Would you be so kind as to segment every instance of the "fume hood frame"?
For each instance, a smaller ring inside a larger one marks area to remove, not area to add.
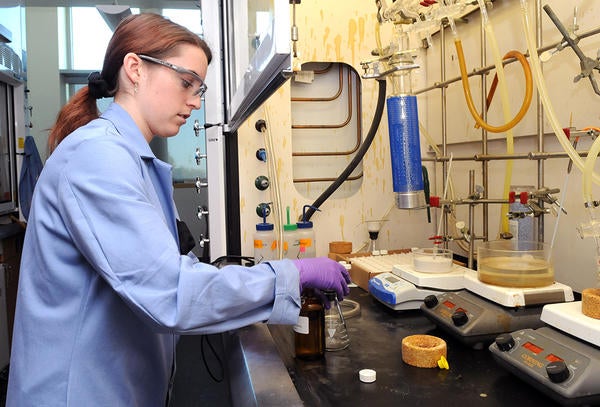
[[[289,0],[272,0],[262,3],[267,7],[257,11],[260,3],[249,0],[226,0],[223,4],[223,20],[226,28],[224,41],[225,47],[224,63],[226,79],[225,86],[226,106],[226,122],[224,130],[227,134],[233,132],[283,84],[292,76],[290,9]],[[248,19],[258,15],[260,12],[268,20],[266,25],[250,33],[250,28],[255,22]]]

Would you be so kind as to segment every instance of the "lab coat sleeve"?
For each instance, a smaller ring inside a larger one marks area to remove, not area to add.
[[[209,333],[220,332],[262,321],[291,324],[296,322],[299,310],[299,282],[298,271],[290,260],[277,261],[248,268],[234,265],[220,269],[200,262],[187,255],[180,255],[177,242],[171,231],[144,170],[145,163],[123,145],[110,141],[97,140],[92,143],[83,142],[62,173],[59,185],[61,199],[59,206],[67,229],[85,260],[136,313],[160,331],[180,333]]]

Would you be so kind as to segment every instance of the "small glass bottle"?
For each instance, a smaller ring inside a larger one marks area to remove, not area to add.
[[[350,345],[350,339],[347,330],[346,324],[335,291],[324,291],[325,294],[330,304],[330,308],[325,311],[325,347],[326,351],[335,351],[345,349]]]
[[[315,360],[324,356],[325,344],[324,325],[325,317],[324,308],[321,302],[312,289],[305,289],[302,294],[301,299],[302,304],[298,321],[294,327],[295,347],[295,353],[298,358],[310,360]]]

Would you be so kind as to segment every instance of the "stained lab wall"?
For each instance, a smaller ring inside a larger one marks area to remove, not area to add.
[[[364,178],[360,189],[355,195],[345,198],[331,197],[313,217],[317,239],[317,255],[327,255],[329,241],[350,240],[356,251],[369,240],[365,221],[386,218],[379,237],[379,248],[392,249],[431,245],[428,238],[437,232],[441,212],[433,209],[430,224],[424,210],[405,211],[394,208],[386,117],[385,113],[374,141],[363,162]],[[538,187],[561,188],[556,197],[563,202],[568,213],[562,215],[556,229],[557,217],[544,214],[541,230],[545,241],[554,243],[556,278],[578,290],[595,285],[596,249],[593,241],[580,239],[575,231],[578,225],[589,220],[582,201],[581,172],[575,167],[567,178],[568,158],[553,158],[545,160],[514,160],[510,185],[532,185]],[[253,180],[267,171],[266,165],[255,158],[255,151],[266,144],[263,136],[253,126],[258,119],[266,120],[275,144],[269,156],[275,160],[282,208],[289,205],[295,215],[300,214],[303,205],[311,203],[296,190],[292,183],[290,83],[278,90],[239,130],[241,232],[243,253],[252,255],[252,234],[259,219],[255,212],[257,203],[275,201],[272,190],[258,191]],[[371,58],[371,52],[375,47],[376,5],[365,1],[325,2],[305,0],[296,8],[296,23],[299,31],[298,52],[301,61],[344,62],[361,73],[360,62]],[[463,158],[481,154],[486,136],[488,154],[506,154],[506,134],[483,134],[473,127],[473,120],[467,110],[459,80],[447,87],[444,102],[440,88],[418,94],[420,120],[438,145],[443,146],[443,133],[446,138],[446,156],[457,157],[450,167],[456,198],[466,198],[469,193],[468,177],[471,170],[475,171],[475,184],[484,185],[482,162]],[[544,66],[544,72],[561,126],[579,128],[598,125],[600,96],[594,94],[586,79],[574,84],[573,77],[579,73],[579,62],[571,50],[567,49],[551,58]],[[452,35],[446,31],[446,47],[443,54],[440,33],[433,35],[433,47],[419,49],[416,61],[421,67],[413,72],[413,87],[417,92],[440,81],[443,72],[446,79],[459,76]],[[523,121],[514,128],[515,154],[541,151],[562,152],[534,92],[533,102]],[[526,53],[518,0],[496,0],[488,11],[501,54],[513,48]],[[474,12],[456,26],[462,41],[469,70],[494,63],[491,48],[487,46],[482,57],[482,29],[479,14]],[[578,6],[579,34],[594,27],[600,15],[599,5],[592,0],[573,2],[547,1],[566,26],[572,22],[574,6]],[[475,208],[474,232],[481,237],[486,231],[488,240],[496,239],[500,230],[500,205],[489,205],[486,217],[481,204]],[[516,113],[523,98],[524,76],[515,63],[506,68],[512,115]],[[377,98],[376,81],[363,79],[361,83],[363,128],[365,133],[372,120]],[[487,197],[502,198],[506,160],[488,161]],[[442,195],[445,180],[442,162],[424,161],[429,171],[433,195]],[[543,46],[554,43],[561,37],[543,11],[539,14]],[[496,125],[504,122],[498,91],[488,114],[488,121]],[[580,45],[587,55],[595,58],[600,39],[594,37],[581,41]],[[476,105],[481,106],[481,80],[473,77],[470,81]],[[468,221],[468,206],[456,206],[457,219]],[[587,151],[592,142],[591,138],[581,138],[577,149]],[[390,27],[382,26],[382,41],[385,45],[391,35]],[[422,156],[431,157],[431,150],[422,138]],[[449,247],[460,254],[467,254],[453,242]],[[493,72],[485,77],[485,89],[491,83]],[[454,233],[454,224],[449,224],[449,232]],[[490,40],[483,35],[484,44]]]
[[[384,116],[376,136],[363,162],[363,177],[360,191],[347,198],[337,198],[336,194],[326,201],[312,218],[316,235],[317,255],[327,255],[329,242],[342,240],[351,241],[355,250],[365,246],[369,239],[366,221],[385,218],[377,243],[381,249],[392,249],[424,245],[434,229],[433,224],[427,223],[427,213],[422,210],[407,211],[395,209],[390,163],[386,116]],[[302,206],[314,202],[298,192],[293,184],[290,85],[289,81],[277,91],[239,130],[241,233],[243,253],[251,255],[253,248],[252,236],[256,223],[261,222],[255,211],[257,203],[274,201],[270,189],[259,192],[254,185],[254,178],[267,172],[266,164],[257,160],[255,156],[256,150],[265,145],[264,136],[255,129],[255,121],[261,119],[266,120],[274,141],[274,149],[269,156],[275,161],[282,200],[281,209],[290,206],[294,219],[302,213]],[[296,22],[299,31],[298,52],[300,62],[341,62],[350,66],[359,73],[363,73],[360,62],[372,58],[371,52],[375,47],[374,35],[376,19],[375,6],[361,1],[333,2],[303,1],[296,9]],[[361,117],[364,137],[372,121],[377,100],[378,85],[375,80],[362,80],[360,85],[362,104]],[[319,169],[317,165],[313,170],[315,176],[319,175]],[[273,224],[276,217],[272,216],[267,220]]]

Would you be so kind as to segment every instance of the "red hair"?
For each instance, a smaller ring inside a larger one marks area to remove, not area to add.
[[[149,13],[132,15],[123,20],[116,29],[107,47],[102,70],[100,75],[108,90],[104,97],[112,97],[118,90],[118,74],[126,54],[132,52],[138,54],[143,54],[163,59],[174,54],[177,46],[185,44],[190,44],[201,48],[205,54],[209,63],[212,58],[212,53],[206,42],[189,30],[157,14]],[[86,86],[77,92],[59,112],[57,119],[49,134],[48,145],[49,155],[56,148],[61,141],[76,129],[99,117],[95,98]]]

